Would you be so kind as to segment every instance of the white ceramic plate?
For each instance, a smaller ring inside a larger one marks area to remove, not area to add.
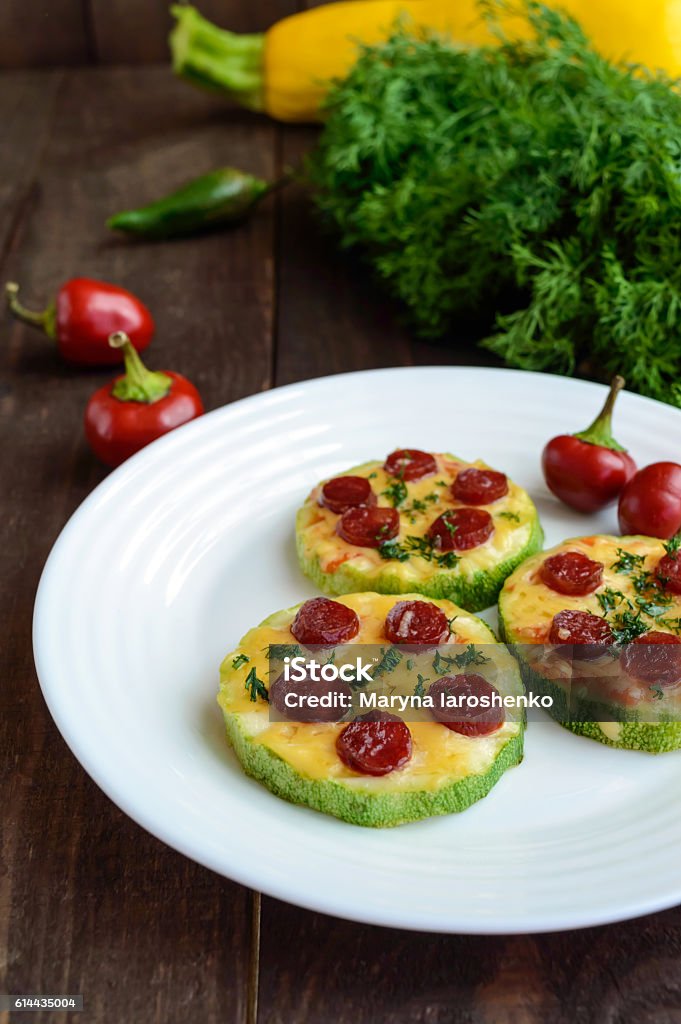
[[[321,379],[260,394],[216,411],[155,443],[107,478],[71,518],[50,555],[39,587],[34,620],[35,658],[43,692],[58,726],[79,761],[112,800],[149,831],[195,860],[239,882],[305,907],[366,922],[433,931],[482,933],[551,930],[590,925],[635,916],[681,902],[681,752],[657,757],[612,749],[572,735],[549,721],[529,723],[524,764],[509,771],[487,798],[464,813],[383,831],[362,829],[281,801],[242,773],[226,742],[216,699],[218,664],[246,630],[270,613],[316,593],[297,567],[293,539],[293,512],[317,480],[401,446],[452,451],[468,459],[482,457],[527,487],[538,504],[549,544],[583,532],[617,531],[614,509],[592,518],[571,513],[550,496],[541,477],[538,454],[549,436],[586,427],[605,396],[602,386],[558,377],[502,370],[431,367],[381,370]],[[681,411],[626,393],[619,398],[615,433],[642,464],[679,455]]]

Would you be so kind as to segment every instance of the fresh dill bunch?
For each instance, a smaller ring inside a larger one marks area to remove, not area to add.
[[[419,335],[442,336],[453,332],[462,314],[496,311],[493,330],[481,343],[518,368],[569,373],[584,362],[603,376],[622,372],[631,388],[681,407],[681,97],[676,84],[663,75],[610,61],[597,54],[574,19],[532,1],[521,4],[530,29],[527,41],[504,40],[498,17],[506,7],[502,0],[489,0],[480,6],[500,40],[499,45],[464,49],[443,38],[411,35],[403,23],[385,44],[361,48],[355,68],[328,95],[326,126],[307,166],[318,206],[344,246],[359,251],[391,294],[401,302]]]

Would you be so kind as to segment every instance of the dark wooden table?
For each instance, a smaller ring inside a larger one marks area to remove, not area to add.
[[[48,340],[5,319],[2,328],[0,402],[3,543],[0,549],[2,648],[0,755],[3,771],[0,859],[0,992],[83,992],[91,1022],[344,1024],[469,1022],[483,1024],[679,1024],[681,1020],[681,908],[619,925],[563,934],[494,938],[416,934],[347,923],[264,898],[198,867],[141,830],[102,795],[66,748],[43,703],[31,658],[31,614],[36,585],[50,547],[68,516],[105,475],[83,445],[81,421],[86,398],[107,374],[69,370],[59,363]],[[198,384],[209,409],[278,384],[335,372],[396,364],[481,361],[469,346],[441,348],[411,341],[357,269],[342,262],[314,226],[303,195],[292,188],[267,201],[251,224],[231,233],[166,245],[126,244],[109,237],[102,226],[107,213],[151,198],[192,174],[229,162],[270,177],[298,158],[315,136],[309,129],[282,129],[262,119],[236,113],[174,81],[162,67],[7,72],[1,79],[0,278],[21,281],[25,299],[39,305],[67,277],[83,273],[127,284],[149,302],[158,320],[158,337],[149,355],[154,364],[184,371]],[[15,1020],[62,1021],[64,1015],[41,1013]]]

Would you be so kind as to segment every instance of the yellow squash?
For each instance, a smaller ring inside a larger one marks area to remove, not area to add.
[[[215,27],[190,6],[173,6],[177,22],[170,39],[174,68],[178,74],[197,85],[228,93],[245,106],[264,111],[280,121],[308,122],[320,119],[320,107],[331,80],[346,75],[356,58],[358,43],[374,44],[386,38],[400,17],[417,32],[426,31],[449,35],[456,43],[467,45],[487,44],[493,41],[475,0],[343,0],[291,15],[272,26],[265,34],[239,35]],[[603,56],[644,64],[652,69],[663,69],[674,76],[681,75],[681,0],[562,0],[560,6],[579,21]],[[503,18],[503,29],[511,39],[527,35],[527,19],[509,14]]]

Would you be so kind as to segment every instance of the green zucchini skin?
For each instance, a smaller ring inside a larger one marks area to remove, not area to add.
[[[596,721],[573,721],[564,726],[577,735],[581,735],[618,749],[637,750],[652,754],[659,754],[681,749],[681,723],[649,723],[625,722],[621,724],[620,737],[615,742],[605,735]]]
[[[342,564],[332,573],[326,573],[322,570],[318,556],[307,558],[304,551],[305,543],[300,528],[301,509],[298,513],[296,525],[296,544],[299,563],[303,572],[326,594],[337,595],[368,591],[386,594],[419,593],[432,598],[449,600],[470,612],[479,612],[495,604],[505,580],[524,560],[542,549],[544,534],[538,515],[535,511],[530,537],[524,548],[488,572],[478,572],[471,578],[462,575],[456,568],[438,571],[422,582],[402,579],[390,566],[389,562],[377,572],[367,572]]]
[[[681,722],[675,721],[652,723],[638,721],[634,713],[627,712],[619,705],[581,701],[569,709],[564,690],[532,668],[523,657],[520,649],[514,645],[513,631],[508,627],[503,615],[503,589],[499,601],[499,632],[501,640],[507,643],[518,661],[523,680],[527,688],[540,694],[552,697],[554,702],[548,713],[556,722],[576,735],[583,736],[615,749],[635,750],[653,754],[659,754],[681,749]],[[605,734],[600,726],[600,722],[618,722],[620,729],[619,737],[614,740]]]
[[[524,727],[503,746],[487,772],[469,776],[433,791],[418,791],[375,794],[357,791],[332,781],[306,778],[275,753],[262,744],[256,743],[244,732],[235,716],[224,713],[227,734],[239,761],[247,774],[263,784],[277,796],[294,804],[304,805],[358,826],[381,828],[393,827],[428,817],[458,813],[485,797],[508,769],[520,763],[523,757]]]

